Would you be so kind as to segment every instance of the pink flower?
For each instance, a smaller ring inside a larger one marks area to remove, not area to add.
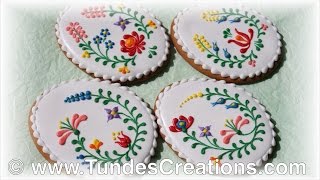
[[[240,116],[237,116],[236,119],[232,120],[226,120],[226,122],[225,126],[231,129],[232,130],[222,130],[220,131],[220,135],[224,136],[223,141],[224,144],[229,144],[232,137],[237,134],[238,135],[242,135],[241,128],[242,127],[247,124],[249,124],[249,120],[248,119],[244,119]]]
[[[81,42],[80,41],[80,39],[86,38],[88,37],[86,33],[83,29],[82,26],[80,26],[78,22],[73,22],[75,23],[70,22],[69,24],[70,25],[66,27],[66,31],[68,31],[70,35],[74,38],[77,43]]]
[[[77,129],[79,125],[82,121],[86,121],[87,120],[87,116],[86,115],[82,115],[74,114],[71,120],[71,124],[68,117],[67,119],[66,117],[66,122],[61,122],[60,120],[60,125],[59,129],[56,134],[59,139],[59,141],[58,141],[60,145],[64,145],[65,144],[68,137],[73,133],[77,135],[80,133],[78,129]]]
[[[81,11],[81,15],[83,15],[87,18],[97,18],[106,17],[105,12],[105,6],[96,6],[94,7],[84,8],[82,12]]]
[[[262,24],[261,27],[261,29],[266,30],[267,30],[268,26],[266,24]]]
[[[248,61],[248,64],[253,67],[257,66],[256,65],[256,61],[255,60],[252,60]]]

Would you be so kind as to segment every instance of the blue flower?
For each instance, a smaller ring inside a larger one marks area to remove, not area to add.
[[[97,35],[97,36],[93,38],[94,43],[97,44],[101,44],[102,40],[102,38],[101,37]]]
[[[85,156],[81,154],[75,158],[80,159],[81,159],[81,160],[85,158]]]
[[[228,49],[223,49],[224,53],[224,56],[228,59],[232,58],[231,57],[231,54],[226,50]]]
[[[109,29],[105,28],[107,29],[101,29],[100,35],[104,37],[108,37],[106,36],[110,35]]]
[[[112,49],[115,44],[115,43],[110,40],[109,40],[105,42],[105,45],[106,49]]]
[[[78,102],[79,101],[89,100],[93,97],[91,97],[91,92],[89,91],[85,91],[87,92],[83,92],[77,93],[66,98],[64,101],[66,103]]]
[[[234,19],[229,21],[232,23],[239,22],[240,22],[241,18],[237,17]]]
[[[227,17],[225,16],[221,16],[217,22],[219,23],[223,22],[227,20]]]
[[[219,48],[216,41],[214,44],[214,42],[212,43],[213,45],[212,49],[217,52],[219,51]]]

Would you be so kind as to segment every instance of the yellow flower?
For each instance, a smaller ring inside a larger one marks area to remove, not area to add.
[[[156,29],[157,27],[155,22],[151,20],[150,19],[147,23],[147,26],[152,28]]]
[[[202,18],[203,19],[207,21],[207,22],[218,21],[219,19],[219,11],[213,10],[209,10],[204,12],[203,12],[201,16]]]
[[[88,51],[84,51],[82,54],[82,58],[90,58],[90,55]]]
[[[210,161],[211,161],[215,164],[213,165],[219,164],[217,165],[221,166],[221,162],[220,159],[217,158],[213,156],[210,157]]]
[[[118,8],[121,10],[125,8],[124,3],[123,5],[122,3],[118,5]]]
[[[123,74],[131,73],[130,72],[130,71],[128,67],[127,66],[123,66],[121,67],[117,70]]]
[[[193,36],[193,40],[196,46],[200,51],[200,52],[204,52],[207,49],[213,48],[212,47],[208,41],[207,41],[203,35],[199,36],[200,35],[196,34]]]
[[[103,144],[104,143],[97,139],[94,139],[92,143],[92,144],[89,145],[90,148],[95,150],[99,150],[100,148]]]

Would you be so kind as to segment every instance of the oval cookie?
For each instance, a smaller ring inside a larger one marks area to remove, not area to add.
[[[84,160],[93,159],[100,163],[123,163],[132,160],[136,163],[148,163],[155,150],[157,136],[155,118],[151,113],[151,111],[144,102],[126,87],[122,87],[118,84],[112,84],[108,81],[101,81],[97,80],[82,80],[72,81],[55,86],[48,90],[38,97],[32,109],[30,118],[32,135],[37,147],[47,160],[55,162],[78,162],[84,164],[89,164]]]
[[[242,88],[237,87],[233,84],[226,84],[225,81],[220,81],[204,79],[191,79],[174,83],[166,88],[160,93],[156,102],[155,110],[157,118],[157,122],[160,127],[161,134],[167,143],[171,145],[173,150],[177,152],[180,157],[185,159],[189,162],[198,163],[207,163],[211,160],[220,164],[225,162],[232,163],[238,162],[245,163],[254,163],[259,166],[268,159],[268,154],[272,153],[272,147],[276,143],[274,138],[275,134],[273,130],[274,126],[270,120],[270,115],[267,114],[264,107],[246,91]]]
[[[97,6],[79,6],[67,8],[60,16],[57,21],[56,28],[56,35],[61,48],[72,62],[87,73],[99,78],[108,79],[114,82],[120,82],[133,81],[149,75],[155,72],[166,61],[169,47],[168,38],[160,22],[151,14],[144,9],[132,7],[127,7],[123,5],[114,6],[102,5]]]
[[[276,28],[266,17],[254,11],[248,10],[240,10],[236,8],[208,8],[196,7],[198,8],[186,9],[178,13],[172,24],[171,30],[171,34],[174,44],[178,51],[189,64],[199,71],[208,76],[217,79],[223,79],[229,82],[240,84],[251,83],[259,80],[268,75],[274,68],[280,54],[282,45],[280,39],[281,37]]]

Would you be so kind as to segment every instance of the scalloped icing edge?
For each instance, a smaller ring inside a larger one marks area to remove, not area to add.
[[[157,19],[155,15],[153,14],[148,10],[139,6],[136,8],[138,8],[146,13],[152,17],[156,22],[156,23],[161,29],[164,35],[164,37],[166,41],[165,53],[162,58],[157,64],[157,66],[154,66],[146,70],[142,73],[141,72],[134,75],[131,75],[127,77],[112,76],[105,74],[104,75],[93,71],[92,69],[88,68],[77,59],[77,58],[73,57],[69,50],[65,45],[63,41],[60,36],[59,28],[59,24],[63,15],[70,8],[69,6],[59,13],[59,16],[55,25],[55,32],[57,39],[58,43],[60,46],[60,48],[65,54],[72,62],[74,64],[78,67],[83,70],[88,74],[92,74],[93,76],[97,78],[101,78],[104,80],[109,80],[113,82],[115,82],[119,81],[123,83],[127,81],[133,81],[136,79],[140,79],[145,76],[148,76],[151,72],[154,73],[158,68],[162,67],[164,63],[167,59],[169,52],[170,43],[169,42],[169,37],[166,32],[165,28],[163,27],[161,22]]]
[[[279,57],[281,53],[281,49],[282,45],[281,40],[281,36],[278,31],[278,30],[270,20],[265,16],[261,14],[261,13],[249,8],[241,7],[243,8],[240,9],[249,11],[258,16],[259,18],[264,19],[268,22],[277,33],[278,44],[277,42],[278,47],[276,51],[276,55],[272,58],[272,62],[269,62],[266,67],[262,68],[262,69],[248,75],[240,74],[241,75],[229,74],[223,71],[221,72],[213,67],[211,68],[207,65],[200,61],[202,60],[195,59],[195,55],[192,53],[188,51],[188,48],[181,39],[178,33],[177,34],[178,30],[177,23],[178,23],[180,18],[182,17],[183,13],[190,10],[190,8],[186,8],[178,13],[174,20],[173,30],[174,32],[174,36],[176,39],[178,44],[182,47],[181,49],[186,53],[188,58],[193,59],[193,63],[202,67],[202,69],[206,70],[210,70],[211,74],[215,75],[219,75],[223,78],[229,77],[234,80],[239,78],[242,80],[246,79],[247,77],[252,78],[256,76],[260,76],[262,73],[264,74],[268,72],[268,70],[273,68],[276,61],[278,61]]]
[[[239,87],[232,83],[226,83],[226,81],[222,80],[218,81],[214,79],[202,78],[193,78],[189,79],[184,79],[180,81],[175,82],[168,86],[163,89],[158,96],[155,105],[155,112],[160,131],[165,137],[165,141],[169,144],[170,144],[172,149],[176,152],[177,152],[178,156],[186,160],[186,162],[195,163],[190,158],[183,153],[179,151],[179,150],[172,142],[172,140],[164,128],[160,114],[160,110],[159,108],[161,103],[161,99],[165,96],[166,92],[170,91],[170,89],[181,84],[187,83],[191,81],[196,81],[203,82],[207,81],[210,82],[214,82],[226,85],[236,89],[245,93],[255,101],[265,113],[267,120],[269,120],[269,124],[272,130],[272,134],[273,138],[271,144],[271,146],[260,159],[255,162],[255,166],[259,167],[262,165],[263,161],[267,161],[268,159],[268,155],[272,153],[273,152],[273,148],[276,144],[275,138],[276,134],[274,130],[274,124],[270,121],[271,117],[266,111],[266,108],[262,105],[260,103],[257,99],[253,97],[251,93],[247,92],[244,88]]]
[[[66,81],[61,82],[60,84],[52,86],[52,87],[46,90],[39,96],[36,99],[35,105],[33,106],[31,110],[31,114],[29,119],[31,122],[31,129],[33,130],[32,134],[34,138],[35,138],[38,145],[41,146],[43,152],[49,155],[50,159],[58,163],[62,163],[61,162],[57,156],[52,153],[41,138],[41,136],[37,129],[36,122],[35,124],[36,119],[35,115],[38,108],[38,104],[44,96],[46,96],[51,91],[60,86],[68,83],[82,81],[80,82],[85,82],[92,81],[106,84],[107,85],[116,87],[126,91],[131,95],[133,95],[137,100],[141,102],[144,108],[146,108],[146,109],[150,116],[150,120],[151,120],[153,124],[154,132],[153,130],[154,137],[151,150],[149,151],[149,155],[144,159],[143,163],[147,164],[149,163],[151,158],[155,153],[155,149],[157,146],[157,142],[156,140],[158,136],[157,129],[157,125],[155,116],[151,113],[154,112],[149,108],[147,103],[141,98],[136,95],[133,91],[129,90],[129,88],[125,86],[122,86],[118,83],[112,83],[109,81],[101,81],[101,80],[97,78],[92,80],[86,79],[81,79]]]

